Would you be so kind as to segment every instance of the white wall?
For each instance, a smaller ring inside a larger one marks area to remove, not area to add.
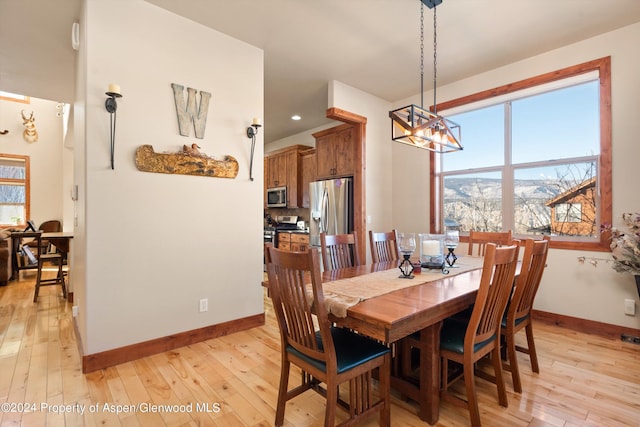
[[[68,218],[63,218],[63,189],[62,185],[63,167],[62,118],[56,115],[60,110],[56,109],[58,102],[36,98],[30,98],[29,104],[0,100],[0,130],[9,130],[8,134],[0,136],[0,152],[8,154],[25,155],[30,157],[30,179],[31,205],[30,209],[31,217],[21,220],[32,219],[37,226],[45,221],[56,219],[62,221],[65,226]],[[26,142],[23,138],[24,129],[21,114],[22,109],[27,116],[33,111],[38,135],[38,141],[33,143]]]
[[[438,88],[438,101],[445,101],[606,56],[612,57],[613,196],[613,210],[614,224],[619,222],[622,212],[640,212],[640,198],[637,190],[640,174],[637,162],[640,157],[640,146],[637,142],[637,137],[640,133],[640,123],[637,119],[640,84],[636,71],[640,68],[640,54],[636,44],[640,37],[640,23],[609,33],[586,40],[513,64]],[[632,275],[614,273],[609,263],[600,262],[597,269],[590,265],[582,265],[577,262],[577,256],[587,256],[606,259],[611,257],[609,253],[560,250],[551,250],[547,269],[534,307],[540,310],[634,328],[640,328],[640,316],[625,316],[623,310],[625,297],[639,302]],[[427,182],[429,168],[423,168],[415,157],[416,150],[398,145],[393,151],[394,225],[398,228],[411,228],[416,217],[428,218],[428,206],[410,213],[412,218],[404,208],[414,203],[413,193],[405,190],[405,184],[411,179]],[[415,102],[415,98],[395,103],[394,108]],[[407,165],[415,165],[411,170]]]
[[[76,168],[75,179],[81,190],[78,205],[77,243],[87,254],[76,270],[80,311],[79,326],[86,355],[231,320],[262,313],[262,217],[263,163],[254,160],[254,182],[248,180],[250,142],[245,134],[252,117],[263,117],[263,51],[139,0],[115,0],[109,2],[86,0],[84,12],[76,121],[75,161],[83,163]],[[151,144],[157,152],[174,152],[194,142],[200,144],[202,152],[215,157],[231,155],[237,158],[241,169],[236,179],[229,179],[139,172],[134,163],[134,152],[140,145]],[[201,140],[179,136],[171,82],[212,93],[205,138]],[[123,96],[118,102],[115,159],[115,171],[110,168],[109,141],[109,116],[104,107],[105,92],[109,83],[119,83]],[[209,311],[198,313],[198,301],[208,297]],[[263,150],[259,134],[255,157],[262,160]]]

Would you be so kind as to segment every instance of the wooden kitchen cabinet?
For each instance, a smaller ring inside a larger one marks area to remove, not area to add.
[[[356,161],[355,157],[356,151],[355,130],[353,125],[347,124],[317,132],[312,135],[316,138],[316,155],[317,179],[331,178],[345,176],[351,176],[355,174]]]
[[[265,201],[267,188],[282,187],[287,187],[287,208],[297,208],[302,206],[301,181],[302,177],[301,156],[300,152],[311,148],[310,146],[295,145],[265,154],[264,165],[264,178]]]
[[[277,235],[278,241],[277,248],[284,251],[291,251],[291,233],[285,232],[278,232],[278,237]]]
[[[301,153],[301,166],[302,170],[301,187],[300,191],[301,195],[302,208],[310,208],[309,184],[316,180],[317,173],[316,172],[317,168],[316,163],[316,149],[311,149]]]
[[[299,252],[303,252],[307,251],[309,244],[309,235],[300,233],[291,233],[291,251]]]
[[[290,251],[301,252],[307,251],[309,244],[309,235],[302,233],[278,232],[278,249],[286,251]]]

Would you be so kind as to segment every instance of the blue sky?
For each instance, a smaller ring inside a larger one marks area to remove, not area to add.
[[[562,159],[599,154],[599,83],[597,80],[512,101],[512,121],[513,149],[512,158],[514,164],[539,161]],[[463,151],[444,154],[444,170],[452,170],[494,166],[502,164],[504,157],[504,106],[501,104],[447,117],[461,126]],[[523,171],[519,174],[519,178],[538,178],[541,172],[532,169],[530,174]],[[544,172],[549,178],[550,168],[545,168]]]

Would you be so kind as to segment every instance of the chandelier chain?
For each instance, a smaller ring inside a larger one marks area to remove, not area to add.
[[[436,10],[437,8],[434,4],[433,11],[434,12],[433,19],[433,87],[434,99],[433,103],[434,113],[437,114],[436,93],[437,68],[437,19]]]
[[[421,85],[420,89],[421,93],[420,98],[421,96],[421,108],[425,107],[424,106],[424,99],[423,101],[424,95],[424,5],[421,1],[420,29],[420,79]]]

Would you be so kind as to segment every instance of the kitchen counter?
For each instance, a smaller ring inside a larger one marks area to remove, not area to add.
[[[300,234],[309,234],[309,231],[303,230],[279,230],[276,232],[281,233]]]

